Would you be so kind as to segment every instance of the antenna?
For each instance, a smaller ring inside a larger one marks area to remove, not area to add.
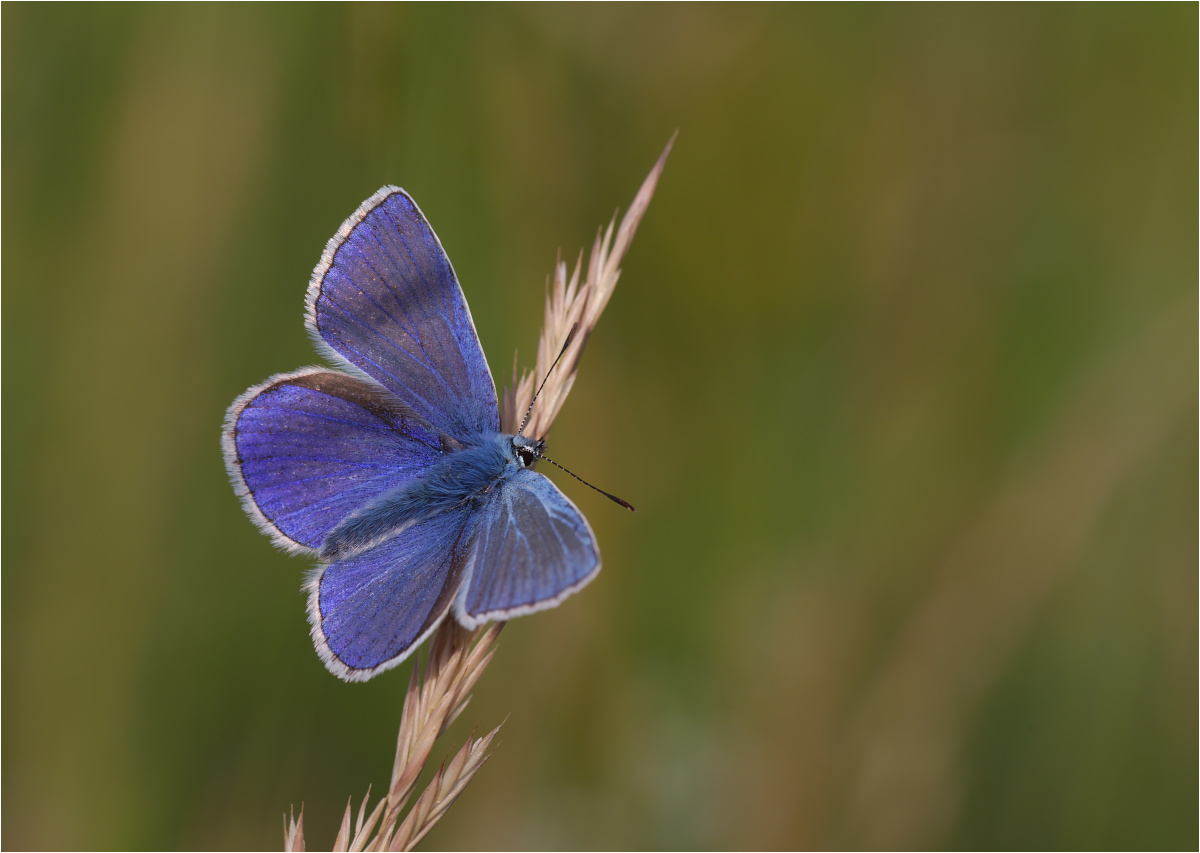
[[[579,324],[576,322],[572,327],[560,352],[551,366],[530,403],[517,434],[522,435],[531,413],[534,403],[544,387],[549,376],[571,343]]]
[[[637,510],[626,501],[591,484],[560,464],[541,453],[539,448],[544,446],[544,441],[538,440],[535,447],[526,447],[526,449],[539,459],[543,459],[567,473],[574,478],[618,504],[634,512]],[[523,431],[529,419],[534,403],[543,389],[550,374],[556,366],[573,340],[579,325],[577,321],[572,327],[559,354],[550,368],[530,403],[517,434],[523,437]]]
[[[616,503],[636,513],[636,508],[622,499],[601,489],[591,484],[560,464],[539,452],[535,451],[535,455],[540,459],[544,460],[559,468],[574,478],[596,491],[607,497]]]

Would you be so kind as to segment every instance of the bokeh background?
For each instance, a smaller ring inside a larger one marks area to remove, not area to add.
[[[248,385],[317,360],[301,324],[304,288],[327,238],[382,183],[400,183],[418,199],[455,263],[496,376],[532,362],[544,286],[559,249],[570,260],[633,194],[673,131],[679,140],[551,441],[555,458],[639,506],[633,517],[567,479],[562,485],[592,521],[606,560],[597,582],[556,610],[510,623],[468,710],[433,757],[507,718],[498,750],[425,848],[1197,847],[1197,778],[1197,6],[90,6],[3,6],[3,845],[7,848],[279,848],[283,811],[304,802],[310,847],[331,844],[346,799],[386,785],[408,666],[359,686],[329,676],[311,648],[299,586],[307,562],[281,554],[247,521],[226,480],[218,440],[225,406]]]

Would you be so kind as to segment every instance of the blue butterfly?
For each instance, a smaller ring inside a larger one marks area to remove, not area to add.
[[[531,469],[545,447],[541,439],[501,434],[496,390],[460,285],[444,249],[414,201],[401,189],[387,185],[364,202],[329,241],[310,281],[305,323],[316,346],[339,370],[312,367],[277,375],[239,396],[227,411],[222,444],[229,476],[250,518],[283,549],[316,556],[322,563],[307,579],[308,614],[317,651],[329,670],[344,680],[363,681],[400,663],[449,615],[468,628],[553,607],[593,579],[602,565],[594,534],[580,511],[549,479]]]

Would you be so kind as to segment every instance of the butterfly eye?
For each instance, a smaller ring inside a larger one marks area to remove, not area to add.
[[[532,467],[535,462],[539,457],[545,446],[546,442],[519,435],[512,437],[512,449],[518,465],[522,468]]]

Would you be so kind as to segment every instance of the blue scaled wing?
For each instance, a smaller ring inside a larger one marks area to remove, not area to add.
[[[467,304],[448,257],[418,207],[402,189],[385,186],[364,203],[330,240],[310,282],[307,305],[307,325],[317,344],[328,356],[374,378],[435,427],[457,438],[500,430],[496,391]]]
[[[408,411],[390,393],[372,383],[334,371],[313,368],[276,376],[244,393],[229,407],[222,444],[228,473],[249,516],[282,547],[295,551],[316,551],[336,524],[367,501],[420,475],[441,453],[441,439],[435,430]]]
[[[395,537],[363,553],[319,568],[307,582],[309,619],[316,648],[329,670],[347,681],[363,681],[401,662],[436,628],[449,611],[459,584],[468,540],[465,530],[470,511],[460,508],[438,514],[407,528]]]
[[[487,621],[506,619],[554,606],[589,582],[601,568],[596,540],[586,520],[572,502],[544,475],[522,468],[496,485],[484,506],[478,510],[461,588],[455,603],[455,618],[466,627],[474,627]]]

